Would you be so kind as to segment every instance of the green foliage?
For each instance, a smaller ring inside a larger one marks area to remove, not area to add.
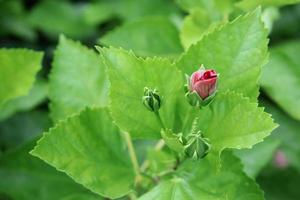
[[[300,41],[291,41],[272,48],[271,50],[271,54],[269,63],[264,67],[261,80],[261,84],[264,91],[284,110],[291,116],[296,119],[300,120],[300,103],[299,99],[300,93],[299,89],[300,83],[300,63],[298,53],[300,50]]]
[[[250,148],[255,144],[262,141],[267,136],[275,129],[277,125],[273,121],[270,115],[264,112],[262,108],[257,107],[257,103],[251,103],[248,98],[243,97],[234,93],[219,93],[215,98],[213,103],[208,107],[202,109],[197,116],[197,125],[202,132],[204,136],[210,140],[212,148],[208,158],[215,160],[215,156],[218,156],[223,149],[228,148],[235,148],[239,149],[246,148]]]
[[[295,168],[300,172],[300,159],[299,161],[300,153],[300,145],[299,147],[300,140],[300,136],[299,132],[300,128],[300,122],[288,116],[288,115],[278,108],[273,104],[268,101],[264,100],[262,104],[266,107],[266,111],[270,112],[275,120],[280,126],[276,129],[272,135],[277,140],[281,141],[280,146],[280,150],[283,151],[287,158],[290,165],[291,165]]]
[[[200,67],[198,66],[202,64],[207,68],[214,68],[220,75],[218,82],[218,90],[220,91],[233,90],[242,93],[253,100],[257,99],[258,93],[258,81],[261,69],[261,68],[266,62],[268,56],[267,49],[267,33],[261,20],[260,10],[259,9],[246,15],[238,18],[232,22],[228,23],[220,28],[202,38],[199,42],[189,48],[186,53],[182,55],[177,64],[178,68],[189,75]]]
[[[198,162],[195,162],[188,160],[180,166],[178,170],[173,176],[163,181],[139,199],[140,200],[150,200],[154,199],[159,200],[163,200],[167,199],[172,200],[192,200],[201,198],[202,199],[216,200],[223,199],[233,199],[246,200],[250,199],[263,200],[263,194],[256,183],[242,172],[242,166],[237,158],[233,156],[230,152],[224,152],[222,155],[222,167],[218,173],[213,172],[211,169],[211,164],[206,160],[202,160]]]
[[[0,78],[1,82],[0,87],[0,107],[2,107],[5,102],[11,99],[21,96],[26,95],[29,91],[32,86],[35,79],[35,75],[40,68],[43,53],[30,50],[26,49],[0,49]]]
[[[27,142],[31,141],[35,138],[41,135],[42,132],[47,129],[51,126],[50,120],[48,117],[48,113],[42,111],[34,110],[32,111],[19,113],[5,120],[0,122],[0,149],[7,151],[11,149],[15,148]]]
[[[4,103],[0,110],[0,121],[6,119],[11,116],[15,113],[21,111],[25,111],[33,109],[36,105],[38,105],[43,102],[46,98],[48,94],[48,84],[45,80],[41,79],[37,79],[27,95],[26,96],[22,96],[11,100]]]
[[[148,18],[143,18],[123,24],[122,26],[118,27],[100,38],[99,43],[109,46],[110,45],[117,47],[120,47],[133,50],[136,54],[143,56],[151,56],[158,55],[172,57],[181,53],[182,51],[178,35],[178,31],[174,24],[166,17],[146,17]]]
[[[97,54],[92,50],[89,49],[77,42],[67,39],[63,35],[60,38],[59,44],[55,52],[54,59],[52,65],[53,67],[50,74],[50,80],[49,97],[51,101],[50,107],[52,119],[56,121],[78,112],[86,106],[90,105],[105,106],[108,100],[107,95],[108,82],[104,65]]]
[[[94,27],[89,25],[84,19],[85,14],[82,5],[78,4],[77,5],[71,4],[65,1],[41,1],[38,5],[34,7],[34,8],[30,14],[29,19],[32,26],[42,31],[50,37],[55,38],[62,33],[70,37],[79,38],[85,37],[91,35],[94,31]]]
[[[263,173],[257,180],[260,185],[265,192],[265,196],[267,200],[293,200],[298,199],[300,195],[299,186],[300,174],[292,168],[290,168],[283,170],[281,169],[267,168]]]
[[[111,198],[115,198],[120,197],[129,193],[134,181],[134,174],[133,169],[129,161],[129,157],[123,144],[119,131],[112,121],[106,109],[88,109],[84,110],[79,114],[58,123],[55,127],[51,129],[39,140],[37,146],[30,152],[58,169],[66,173],[70,176],[77,182],[83,185],[95,193]]]
[[[250,149],[237,150],[234,152],[236,156],[240,158],[244,166],[244,170],[246,174],[250,177],[251,177],[255,178],[261,171],[272,159],[274,155],[274,153],[276,149],[280,144],[280,140],[272,138],[272,135],[262,142],[255,145]]]
[[[27,40],[31,41],[35,39],[36,39],[36,34],[33,29],[28,19],[28,14],[25,10],[20,0],[11,0],[7,1],[0,1],[0,35],[3,36],[11,35],[26,39]]]
[[[111,83],[110,92],[111,108],[112,116],[120,128],[130,133],[135,138],[159,138],[160,136],[161,127],[154,114],[145,108],[142,102],[142,98],[144,91],[144,87],[148,87],[150,89],[157,89],[159,94],[162,98],[162,105],[159,111],[163,121],[169,129],[170,128],[174,127],[175,119],[174,112],[176,105],[177,95],[181,93],[183,94],[183,80],[180,72],[168,59],[158,58],[147,58],[145,59],[136,57],[133,53],[121,49],[111,48],[102,48],[104,49],[99,49],[108,67],[109,78]]]
[[[32,157],[28,152],[33,148],[34,144],[35,143],[31,142],[15,150],[0,156],[0,174],[1,178],[0,185],[0,198],[2,193],[4,194],[12,199],[21,200],[26,200],[41,199],[46,200],[61,199],[72,194],[79,193],[83,193],[88,195],[91,193],[73,181],[67,176],[62,173],[57,171],[53,168],[36,158]]]
[[[181,41],[185,49],[186,49],[200,40],[203,36],[207,34],[212,30],[218,25],[221,24],[221,19],[218,15],[217,17],[213,16],[210,12],[205,10],[201,8],[195,8],[191,10],[189,15],[185,17],[180,35]]]
[[[259,5],[264,7],[273,6],[277,6],[277,7],[286,5],[295,4],[300,2],[300,0],[243,0],[239,2],[238,1],[237,6],[245,10],[249,10],[253,9]]]

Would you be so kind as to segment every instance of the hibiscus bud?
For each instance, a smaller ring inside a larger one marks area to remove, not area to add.
[[[197,132],[199,133],[189,135],[187,139],[187,142],[184,148],[185,148],[185,152],[187,156],[192,158],[193,160],[197,160],[206,156],[208,153],[210,149],[210,146],[209,141],[207,138],[203,138],[200,132]]]
[[[144,89],[144,95],[142,99],[143,101],[143,103],[147,109],[153,112],[157,112],[159,109],[161,105],[161,99],[157,90],[156,89],[152,90],[146,87]]]
[[[215,70],[209,69],[206,70],[203,66],[202,64],[200,68],[200,69],[192,74],[191,77],[187,77],[187,80],[186,97],[191,105],[196,106],[202,105],[206,105],[211,101],[214,96],[216,92],[216,87],[217,83],[218,75]]]

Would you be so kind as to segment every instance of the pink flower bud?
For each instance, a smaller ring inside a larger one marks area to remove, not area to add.
[[[215,92],[216,88],[217,78],[218,80],[218,75],[215,71],[211,69],[207,69],[207,70],[201,67],[199,70],[193,73],[190,79],[190,86],[189,88],[191,92],[196,91],[198,94],[202,99],[203,100]]]

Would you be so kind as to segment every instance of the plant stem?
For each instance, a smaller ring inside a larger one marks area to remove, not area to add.
[[[166,127],[163,122],[160,116],[159,111],[156,111],[154,112],[157,119],[157,120],[161,126],[162,129],[166,130]]]
[[[160,139],[156,144],[154,147],[154,150],[158,151],[162,149],[164,147],[165,143],[163,139]],[[145,172],[146,170],[149,166],[149,161],[147,160],[145,160],[141,166],[140,171],[141,172]]]
[[[140,182],[142,177],[140,173],[139,165],[137,159],[133,144],[132,145],[132,140],[130,134],[127,132],[123,132],[126,143],[128,148],[129,154],[134,170],[136,177],[135,182],[136,186]]]

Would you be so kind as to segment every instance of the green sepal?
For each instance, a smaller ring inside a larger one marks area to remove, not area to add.
[[[204,139],[199,131],[197,134],[192,134],[188,136],[187,144],[184,147],[185,154],[189,157],[190,157],[194,160],[197,160],[203,158],[207,155],[210,150],[211,146],[209,140],[210,139],[205,138]]]
[[[203,100],[202,99],[198,94],[196,91],[190,92],[189,90],[187,93],[186,91],[185,97],[188,102],[191,106],[201,107],[206,106],[211,103],[217,92],[218,91],[216,91]]]
[[[186,139],[179,133],[180,134],[175,134],[169,129],[165,130],[163,130],[161,131],[161,135],[165,142],[168,147],[176,152],[181,153],[184,151],[184,146],[186,142]]]

